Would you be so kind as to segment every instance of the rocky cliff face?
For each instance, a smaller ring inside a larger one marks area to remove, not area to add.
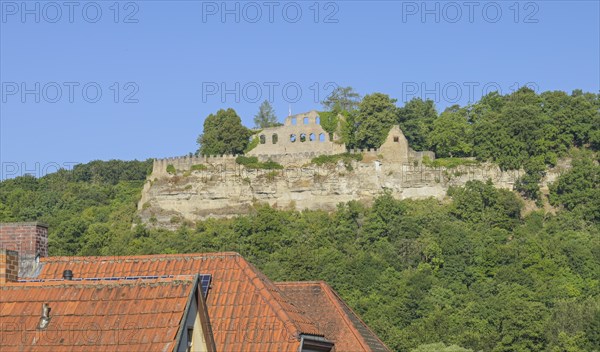
[[[230,162],[217,165],[210,165],[205,170],[191,171],[179,170],[175,176],[160,171],[152,174],[144,187],[138,209],[143,221],[149,225],[172,228],[177,227],[183,221],[195,221],[213,217],[230,217],[251,212],[255,204],[265,203],[280,209],[334,210],[339,203],[354,200],[370,203],[373,199],[384,192],[389,192],[397,199],[443,198],[451,185],[463,185],[470,180],[492,180],[497,187],[512,189],[514,183],[522,171],[501,171],[496,165],[486,164],[471,166],[461,166],[451,169],[426,167],[417,163],[403,163],[385,162],[372,157],[346,165],[341,162],[334,165],[321,166],[311,165],[288,167],[283,170],[250,170]],[[549,170],[542,183],[542,188],[554,181],[559,174],[569,167],[568,162],[563,161],[555,168]]]

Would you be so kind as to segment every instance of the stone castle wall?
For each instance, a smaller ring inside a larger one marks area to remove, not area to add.
[[[236,165],[235,158],[236,160],[237,155],[219,155],[217,156],[184,156],[159,159],[154,159],[153,166],[152,177],[163,177],[168,176],[167,167],[169,165],[173,165],[176,170],[183,171],[190,170],[193,165],[204,165],[210,167],[221,167],[219,165],[226,165],[230,166]]]
[[[194,165],[204,165],[208,170],[220,172],[225,169],[234,169],[239,167],[235,160],[240,155],[219,155],[215,156],[184,156],[159,159],[155,159],[153,163],[153,169],[151,178],[170,176],[167,170],[167,165],[172,165],[177,171],[181,172],[190,171]],[[281,154],[254,154],[260,162],[273,161],[291,167],[303,166],[316,157],[323,155],[332,155],[339,154],[341,151],[317,152],[300,152]],[[344,152],[353,153],[359,153],[368,158],[376,158],[381,156],[379,149],[349,149]],[[419,158],[421,152],[415,152],[415,158]]]

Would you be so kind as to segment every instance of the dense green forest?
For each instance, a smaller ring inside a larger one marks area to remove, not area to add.
[[[279,211],[258,204],[252,214],[232,219],[208,220],[183,226],[176,231],[146,228],[135,215],[143,183],[152,167],[152,161],[95,161],[41,177],[24,176],[0,182],[0,222],[38,220],[50,224],[50,255],[112,255],[222,251],[237,251],[274,280],[326,280],[390,347],[398,351],[540,351],[559,352],[600,351],[600,167],[598,162],[599,118],[598,95],[575,92],[571,95],[559,92],[536,94],[525,89],[508,96],[488,95],[477,104],[463,108],[454,107],[438,115],[434,108],[429,122],[416,122],[428,111],[429,102],[418,102],[420,107],[388,107],[401,122],[412,142],[421,140],[428,149],[445,118],[457,136],[471,133],[456,146],[448,146],[448,156],[473,156],[505,163],[504,167],[523,166],[536,178],[559,156],[571,156],[573,167],[549,187],[549,194],[535,194],[547,207],[525,213],[523,199],[532,183],[523,181],[518,193],[494,188],[490,183],[475,181],[449,190],[446,200],[396,200],[385,193],[369,207],[354,201],[338,205],[336,212],[310,211]],[[365,96],[347,116],[361,118],[378,113],[378,108],[362,106]],[[349,135],[368,141],[371,136],[354,131]],[[466,127],[463,123],[463,114],[469,114]],[[385,96],[376,96],[378,104]],[[398,121],[388,117],[388,123]]]
[[[543,200],[538,185],[547,167],[556,165],[558,158],[566,156],[573,147],[597,150],[600,146],[600,94],[586,93],[576,89],[570,95],[561,91],[549,91],[538,94],[526,86],[508,95],[501,95],[496,92],[489,93],[476,103],[465,106],[453,105],[438,113],[433,101],[414,98],[402,106],[397,106],[397,100],[383,93],[372,93],[361,98],[351,87],[338,87],[322,104],[326,111],[320,112],[321,124],[330,135],[338,133],[348,149],[378,148],[383,142],[392,126],[399,125],[414,150],[433,150],[438,158],[459,157],[473,157],[480,161],[493,161],[503,169],[524,169],[525,173],[517,183],[516,190],[526,197],[536,201],[540,206]],[[252,142],[249,138],[254,132],[242,125],[242,120],[232,108],[208,115],[205,120],[203,133],[198,138],[199,149],[195,153],[204,155],[243,154],[258,144],[257,138]],[[258,127],[277,126],[272,108],[266,100],[261,106],[255,120]]]
[[[322,105],[329,110],[321,112],[321,123],[324,129],[331,133],[338,129],[347,148],[377,148],[382,144],[392,125],[399,124],[412,148],[418,151],[431,149],[439,157],[475,157],[480,160],[493,160],[504,169],[529,168],[555,164],[557,158],[568,153],[571,147],[588,147],[597,150],[600,145],[600,94],[586,93],[576,89],[570,95],[561,91],[549,91],[538,94],[526,86],[506,96],[493,92],[485,96],[479,102],[462,107],[454,104],[438,114],[433,101],[414,98],[402,106],[397,106],[397,100],[383,93],[368,94],[360,100],[350,87],[336,89]],[[247,148],[251,131],[242,125],[241,119],[232,108],[208,115],[205,120],[203,134],[197,139],[200,147],[197,153],[206,155],[225,154],[240,154]],[[266,101],[261,107],[256,122],[261,128],[275,125],[272,108]],[[269,110],[268,114],[262,110]]]

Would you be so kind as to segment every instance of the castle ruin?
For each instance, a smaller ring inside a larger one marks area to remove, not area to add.
[[[266,128],[259,131],[251,138],[259,139],[256,147],[249,151],[246,155],[255,157],[264,162],[270,160],[281,164],[286,167],[296,167],[310,163],[312,159],[321,155],[332,155],[344,153],[360,153],[372,160],[378,158],[382,162],[405,163],[420,163],[424,156],[435,159],[434,153],[429,151],[417,152],[410,148],[407,140],[398,125],[392,127],[385,141],[380,148],[362,149],[347,149],[340,136],[339,132],[335,132],[331,135],[321,127],[319,113],[314,110],[306,113],[288,116],[282,126]],[[152,175],[160,177],[168,177],[167,166],[172,165],[177,170],[183,171],[190,170],[193,165],[204,165],[212,169],[235,168],[236,164],[235,160],[238,155],[217,155],[215,156],[188,156],[160,159],[155,159]]]
[[[287,117],[283,126],[266,128],[257,133],[255,137],[260,141],[257,147],[251,150],[248,154],[253,156],[264,155],[275,155],[304,153],[337,154],[346,152],[345,145],[340,141],[337,134],[330,138],[329,133],[324,130],[320,123],[320,118],[317,111],[314,110],[307,113],[299,114]]]
[[[368,204],[385,191],[398,199],[443,198],[450,186],[460,186],[471,180],[492,181],[497,187],[511,189],[523,170],[502,171],[497,165],[488,163],[475,163],[452,168],[434,167],[424,161],[426,156],[430,161],[435,159],[434,153],[427,151],[418,152],[411,149],[405,136],[399,126],[392,126],[383,144],[378,149],[358,150],[348,150],[337,133],[331,136],[321,126],[318,112],[312,111],[286,118],[284,125],[260,130],[254,135],[260,143],[246,155],[255,156],[261,161],[275,161],[284,167],[280,170],[268,170],[247,168],[235,162],[237,155],[189,156],[154,160],[152,173],[144,186],[138,208],[138,213],[144,222],[152,226],[175,228],[185,221],[195,221],[213,217],[229,217],[252,212],[256,204],[268,204],[274,208],[287,209],[335,210],[339,203],[355,200]],[[363,159],[316,166],[312,161],[317,156],[346,153],[361,154]],[[568,165],[560,162],[557,167],[548,171],[542,182],[542,187],[553,181]]]

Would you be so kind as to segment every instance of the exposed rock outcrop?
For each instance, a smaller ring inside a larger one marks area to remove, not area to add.
[[[155,226],[176,227],[184,220],[196,221],[212,217],[229,217],[249,213],[257,203],[265,203],[279,209],[311,209],[334,210],[339,203],[354,200],[370,203],[373,199],[384,192],[388,192],[399,199],[443,198],[451,185],[463,185],[470,180],[492,180],[497,187],[511,189],[522,170],[504,171],[492,164],[461,166],[452,169],[427,167],[420,163],[408,163],[388,162],[368,151],[361,162],[354,161],[347,165],[340,161],[334,165],[317,166],[310,164],[299,166],[288,166],[282,170],[250,170],[234,163],[209,164],[205,170],[187,171],[180,170],[177,175],[160,173],[150,177],[145,186],[138,208],[143,221]],[[549,170],[542,182],[542,188],[553,180],[570,165],[563,160],[557,167]]]

